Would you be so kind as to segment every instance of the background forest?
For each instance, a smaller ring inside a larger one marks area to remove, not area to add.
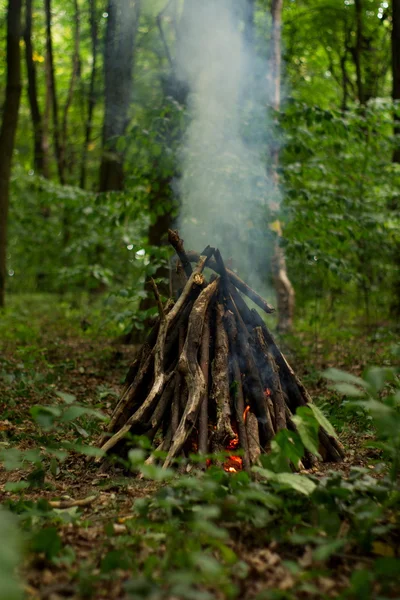
[[[214,20],[206,21],[211,0],[0,0],[0,466],[0,536],[8,536],[10,547],[0,549],[0,598],[146,598],[153,600],[340,598],[394,598],[399,596],[400,386],[398,374],[400,291],[400,0],[213,0],[231,19],[219,30],[221,46],[212,47]],[[176,478],[174,473],[143,462],[150,451],[145,438],[139,439],[115,475],[89,467],[83,455],[96,456],[100,423],[113,409],[131,360],[158,313],[149,282],[154,277],[164,300],[179,287],[167,229],[179,227],[188,247],[200,251],[206,244],[219,245],[230,265],[278,310],[266,319],[319,406],[318,419],[304,411],[295,416],[299,435],[277,434],[270,456],[263,456],[255,480],[243,471],[230,475],[217,468]],[[318,453],[318,427],[329,427],[328,416],[345,447],[347,458],[334,472],[325,464],[295,476],[292,469],[306,452]],[[191,47],[202,37],[204,56],[192,61]],[[210,66],[210,80],[200,77],[202,63]],[[212,107],[213,93],[221,94],[218,110]],[[238,50],[236,33],[243,38],[243,56]],[[126,475],[127,470],[141,473],[140,480]]]

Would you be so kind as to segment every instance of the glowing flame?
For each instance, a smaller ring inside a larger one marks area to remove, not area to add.
[[[247,415],[250,410],[250,405],[247,405],[243,413],[243,420],[246,421]]]
[[[243,467],[242,458],[238,456],[229,456],[227,460],[225,462],[223,467],[225,471],[233,473],[237,472],[242,470]]]
[[[237,448],[239,444],[239,438],[237,434],[235,434],[235,437],[231,439],[227,446],[226,447],[227,450],[232,450]]]
[[[271,396],[271,390],[269,388],[265,388],[264,393],[265,397],[267,397]]]

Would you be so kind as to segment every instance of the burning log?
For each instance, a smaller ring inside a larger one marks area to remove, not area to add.
[[[186,252],[178,232],[169,231],[169,238],[178,255],[187,278],[184,288],[175,303],[168,301],[164,306],[155,283],[151,281],[159,312],[159,318],[128,372],[124,390],[112,416],[107,430],[100,439],[100,446],[104,452],[122,452],[126,446],[126,434],[147,435],[156,449],[167,452],[163,465],[166,469],[180,456],[194,450],[201,453],[228,451],[228,458],[221,464],[226,471],[248,470],[258,461],[261,453],[267,452],[274,434],[284,428],[296,430],[292,417],[298,407],[312,402],[308,392],[281,352],[259,313],[249,308],[241,293],[245,294],[268,314],[274,310],[234,273],[226,268],[219,251],[208,246],[200,256],[194,252]],[[319,434],[320,452],[324,460],[340,461],[345,456],[340,442],[321,428]],[[208,283],[204,276],[203,271],[206,266],[217,272]],[[303,464],[313,464],[315,457],[306,452]],[[190,263],[195,260],[197,264],[193,270]],[[147,462],[155,461],[152,455]]]

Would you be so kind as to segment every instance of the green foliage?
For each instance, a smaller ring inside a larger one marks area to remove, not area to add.
[[[293,103],[288,106],[282,120],[287,133],[287,145],[285,149],[284,172],[287,196],[288,223],[285,230],[287,252],[292,276],[300,295],[300,303],[328,296],[333,310],[346,293],[352,299],[356,295],[363,300],[367,317],[371,312],[375,301],[381,308],[383,300],[388,302],[395,277],[394,249],[399,242],[399,212],[394,210],[400,173],[391,160],[393,145],[390,123],[390,106],[383,102],[375,102],[362,111],[356,110],[344,113]]]
[[[325,377],[334,382],[334,387],[339,393],[352,399],[348,401],[349,409],[360,408],[371,416],[376,432],[376,441],[369,443],[371,447],[377,448],[383,451],[389,467],[390,478],[394,485],[400,474],[400,379],[398,371],[393,368],[381,368],[375,367],[367,370],[362,379],[335,369],[330,369],[325,372]]]
[[[16,519],[7,511],[0,508],[0,538],[4,541],[0,546],[0,600],[20,600],[23,596],[21,587],[17,580],[15,572],[21,561],[22,538],[17,525]]]

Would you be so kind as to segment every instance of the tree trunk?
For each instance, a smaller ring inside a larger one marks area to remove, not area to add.
[[[129,119],[133,71],[135,39],[138,26],[140,6],[139,0],[109,0],[107,10],[108,16],[104,60],[105,92],[105,110],[103,130],[103,153],[100,168],[100,191],[122,190],[124,186],[124,179],[123,166],[124,152],[119,141],[125,134]]]
[[[392,7],[392,94],[393,102],[396,103],[394,115],[394,124],[395,146],[393,154],[393,162],[400,163],[400,0],[393,0]],[[396,244],[394,251],[395,260],[398,268],[397,276],[394,283],[394,300],[391,307],[392,314],[397,318],[400,314],[400,277],[399,273],[400,253],[400,244]],[[400,204],[397,196],[397,200],[394,204],[394,210],[398,211]]]
[[[280,244],[281,233],[280,228],[278,228],[272,261],[272,266],[274,285],[277,297],[278,321],[278,329],[283,332],[288,332],[292,329],[295,300],[294,289],[288,277],[284,251]],[[273,107],[275,111],[279,111],[281,102],[281,36],[283,0],[272,0],[271,12],[272,18],[271,61],[273,88]],[[272,163],[273,177],[277,186],[278,183],[279,149],[277,147],[272,150]]]
[[[58,103],[56,91],[54,64],[52,39],[51,28],[51,0],[45,0],[46,35],[46,49],[48,64],[48,83],[53,116],[53,140],[59,180],[61,184],[65,183],[61,157],[60,134],[58,115]]]
[[[87,120],[85,130],[85,139],[83,148],[81,168],[80,179],[80,187],[84,190],[86,182],[87,154],[91,139],[93,116],[96,101],[95,88],[97,69],[98,39],[98,30],[96,6],[96,0],[89,0],[91,38],[92,56],[92,68],[89,87]]]
[[[393,102],[398,104],[394,117],[394,133],[397,137],[395,149],[393,155],[393,162],[400,163],[400,0],[393,0],[392,11],[392,94]]]
[[[64,107],[63,114],[60,141],[60,154],[61,168],[64,178],[67,165],[67,160],[66,155],[67,149],[68,127],[68,115],[73,99],[76,81],[78,76],[80,64],[79,52],[80,40],[80,17],[78,1],[74,0],[74,47],[72,61],[72,67],[70,80],[66,100]]]
[[[355,0],[356,26],[356,43],[353,54],[356,71],[356,77],[358,94],[358,98],[361,105],[365,105],[364,89],[362,75],[361,59],[362,53],[363,31],[363,5],[362,0]]]
[[[6,259],[7,225],[9,202],[9,189],[14,145],[17,126],[21,91],[20,39],[21,35],[21,8],[22,0],[9,0],[7,12],[7,47],[6,51],[7,71],[6,88],[2,123],[0,133],[0,252],[0,307],[4,307],[6,274]]]
[[[27,69],[28,85],[28,96],[34,135],[34,170],[40,175],[49,178],[48,167],[48,162],[46,154],[46,150],[44,140],[43,124],[38,101],[37,83],[36,74],[36,67],[33,58],[32,33],[32,0],[26,0],[25,25],[24,33],[25,49],[25,56]]]

